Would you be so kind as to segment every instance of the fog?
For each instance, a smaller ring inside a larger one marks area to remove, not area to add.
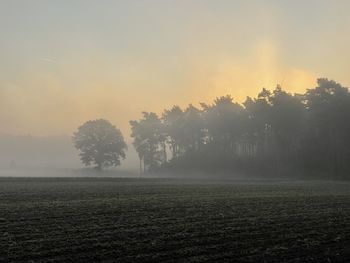
[[[2,37],[0,44],[0,167],[1,175],[40,175],[55,176],[104,171],[102,175],[113,174],[171,175],[180,177],[185,174],[219,177],[223,174],[233,177],[247,176],[314,177],[337,179],[349,178],[350,123],[349,74],[349,1],[218,1],[150,1],[107,1],[102,3],[79,1],[41,1],[30,3],[19,1],[0,1],[0,30]]]
[[[28,176],[41,177],[46,176],[50,177],[73,176],[97,176],[93,169],[83,169],[84,166],[81,164],[78,151],[74,147],[71,137],[67,135],[42,137],[38,136],[22,135],[10,135],[2,134],[0,137],[0,176]],[[137,156],[135,151],[131,146],[127,148],[128,158],[123,161],[118,169],[111,169],[103,174],[105,176],[132,176],[137,172],[138,166]]]
[[[350,94],[349,89],[336,81],[325,78],[318,78],[316,87],[308,89],[304,94],[293,94],[286,91],[278,84],[272,91],[264,88],[254,97],[248,97],[242,104],[236,101],[229,95],[222,96],[209,103],[201,103],[199,108],[190,103],[187,107],[182,108],[176,105],[170,105],[160,113],[143,111],[138,119],[130,120],[130,133],[122,133],[120,129],[108,120],[103,118],[88,120],[78,126],[75,132],[71,135],[41,137],[13,135],[0,135],[0,167],[4,176],[62,176],[81,176],[82,172],[89,176],[127,176],[131,175],[187,177],[236,178],[251,179],[255,177],[267,179],[274,178],[291,178],[295,179],[306,178],[330,179],[334,180],[349,179],[350,127]],[[86,166],[91,170],[81,170]]]

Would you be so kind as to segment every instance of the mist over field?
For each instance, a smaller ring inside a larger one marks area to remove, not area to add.
[[[53,177],[58,176],[62,177],[77,176],[96,176],[93,170],[82,169],[77,150],[73,146],[71,136],[66,135],[54,136],[47,136],[15,135],[6,135],[2,134],[0,137],[0,176],[47,177]],[[138,173],[137,153],[129,146],[128,155],[128,159],[124,161],[117,172],[111,171],[104,176],[133,176]]]
[[[57,136],[37,137],[29,135],[0,135],[0,164],[1,168],[76,168],[80,167],[79,162],[79,158],[72,144],[69,136]]]

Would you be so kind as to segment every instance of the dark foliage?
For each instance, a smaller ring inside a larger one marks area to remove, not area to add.
[[[216,98],[212,104],[201,103],[200,109],[190,105],[184,110],[177,106],[173,106],[170,110],[165,110],[161,119],[155,113],[144,113],[144,118],[139,121],[131,121],[132,135],[136,149],[144,163],[145,170],[165,169],[217,171],[226,171],[248,173],[271,174],[312,174],[332,176],[334,178],[344,178],[350,171],[350,97],[348,89],[331,80],[325,79],[317,79],[317,87],[310,89],[304,94],[289,94],[278,85],[272,92],[264,89],[253,99],[248,97],[242,105],[235,102],[229,95]],[[171,158],[167,158],[167,153],[171,154]]]
[[[107,120],[100,119],[96,120],[88,121],[78,128],[78,131],[74,134],[73,139],[74,145],[80,152],[80,157],[83,164],[88,166],[92,164],[96,165],[96,169],[100,170],[104,167],[120,165],[120,159],[125,157],[125,151],[127,147],[121,132]]]

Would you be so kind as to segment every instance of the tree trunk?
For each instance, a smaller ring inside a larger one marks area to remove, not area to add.
[[[166,145],[167,144],[163,143],[163,151],[164,159],[164,163],[167,163],[167,158]]]
[[[96,167],[96,170],[99,172],[103,171],[102,170],[102,163],[98,163]]]
[[[140,171],[140,177],[142,174],[142,158],[139,158],[139,169],[140,167],[139,173]]]

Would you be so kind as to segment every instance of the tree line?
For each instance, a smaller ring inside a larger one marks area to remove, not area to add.
[[[140,169],[142,173],[162,171],[186,171],[223,172],[266,175],[274,174],[286,175],[303,174],[311,176],[326,176],[334,178],[344,178],[349,177],[350,167],[350,97],[349,90],[335,81],[320,77],[317,81],[317,87],[308,90],[303,94],[292,94],[285,91],[279,85],[272,91],[263,88],[256,98],[247,97],[242,104],[235,102],[232,97],[228,95],[216,98],[211,104],[200,103],[200,107],[196,107],[191,104],[185,108],[175,106],[164,110],[161,115],[151,112],[142,112],[142,119],[130,121],[133,144],[138,154],[140,162]],[[117,156],[125,159],[126,145],[119,130],[119,135],[124,143],[119,145],[123,150]],[[73,138],[79,148],[77,141],[79,131]]]

